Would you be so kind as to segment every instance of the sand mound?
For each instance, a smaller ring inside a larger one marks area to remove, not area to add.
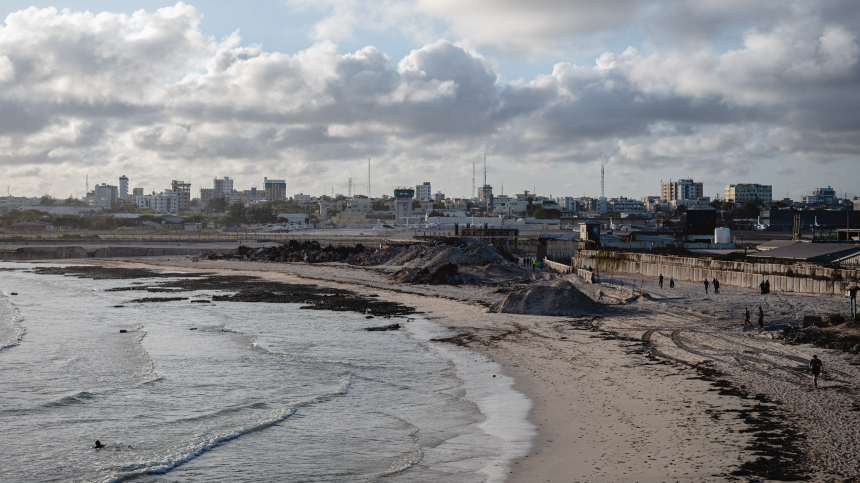
[[[501,301],[492,306],[488,311],[495,313],[506,313],[530,315],[561,316],[582,316],[591,314],[600,310],[600,306],[580,291],[571,283],[567,281],[558,281],[547,285],[537,285],[512,292]]]

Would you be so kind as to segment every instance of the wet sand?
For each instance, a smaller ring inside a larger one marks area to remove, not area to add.
[[[489,314],[486,307],[501,298],[495,287],[404,285],[392,282],[385,276],[396,268],[363,268],[337,264],[282,264],[233,261],[192,261],[185,257],[103,260],[88,262],[108,266],[177,269],[235,275],[251,275],[278,281],[310,283],[349,290],[415,308],[434,322],[452,329],[451,342],[476,350],[502,365],[506,374],[516,378],[516,387],[534,402],[529,418],[537,432],[529,455],[512,462],[508,481],[750,481],[773,480],[842,481],[860,473],[856,455],[860,447],[856,383],[859,369],[848,365],[844,354],[801,346],[788,346],[773,337],[781,324],[796,321],[801,316],[834,313],[846,302],[839,298],[783,294],[759,295],[757,291],[723,286],[721,295],[705,295],[702,285],[680,282],[672,292],[640,277],[617,277],[625,287],[576,285],[605,303],[615,303],[594,317],[579,318]],[[761,302],[766,313],[766,330],[742,330],[743,306],[757,307]],[[811,376],[802,368],[814,352],[825,361],[821,391],[811,392]]]

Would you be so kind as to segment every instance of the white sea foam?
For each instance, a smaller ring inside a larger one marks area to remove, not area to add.
[[[512,461],[528,454],[536,434],[536,427],[526,419],[533,403],[523,394],[513,390],[514,379],[501,373],[501,367],[480,354],[449,344],[433,344],[430,346],[444,357],[452,361],[456,368],[458,377],[463,381],[467,399],[475,403],[486,419],[477,426],[487,434],[504,440],[502,453],[498,458],[491,461],[479,470],[486,475],[488,482],[501,482],[506,480]],[[417,318],[406,326],[417,339],[424,341],[440,336],[440,332],[443,328],[425,319]]]
[[[18,345],[23,338],[25,330],[22,324],[23,319],[19,311],[5,295],[0,295],[0,350],[7,349]]]
[[[210,450],[225,442],[239,437],[245,434],[270,427],[292,416],[297,410],[293,407],[285,407],[268,412],[267,416],[250,425],[231,431],[219,434],[211,434],[203,437],[198,441],[190,444],[188,448],[179,450],[176,454],[163,460],[138,463],[121,468],[119,472],[102,480],[106,483],[118,482],[131,477],[148,474],[164,474],[176,467],[188,462],[205,452]]]

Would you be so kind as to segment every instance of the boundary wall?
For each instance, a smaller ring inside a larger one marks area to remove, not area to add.
[[[857,284],[860,279],[860,270],[831,269],[809,264],[751,263],[713,260],[708,258],[694,258],[623,252],[587,250],[579,250],[570,262],[573,267],[592,267],[599,272],[638,274],[657,278],[661,273],[667,281],[671,275],[675,280],[690,281],[698,281],[718,279],[722,285],[729,285],[757,289],[763,280],[769,280],[772,292],[792,292],[796,293],[842,295],[849,286]]]

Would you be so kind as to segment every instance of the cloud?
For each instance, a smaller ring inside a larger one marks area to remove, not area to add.
[[[719,52],[707,43],[643,52],[633,47],[601,53],[590,66],[558,61],[551,71],[531,79],[503,80],[496,62],[463,42],[435,39],[394,60],[372,45],[344,54],[332,40],[321,39],[297,53],[268,52],[258,45],[244,45],[237,32],[219,42],[200,33],[201,12],[181,2],[171,7],[128,15],[31,8],[8,15],[0,31],[0,166],[15,166],[17,174],[60,164],[68,175],[57,183],[64,191],[88,173],[95,179],[113,179],[124,172],[159,189],[174,178],[189,177],[199,180],[240,173],[287,178],[291,186],[330,191],[331,178],[347,178],[345,166],[370,157],[385,165],[375,174],[376,184],[412,184],[409,174],[429,169],[469,177],[467,165],[486,149],[503,165],[560,167],[601,161],[629,173],[655,168],[679,169],[728,178],[752,172],[760,162],[788,162],[798,165],[856,160],[860,152],[860,88],[860,46],[855,19],[792,4],[789,10],[744,30],[737,45]],[[488,19],[499,31],[474,34],[483,42],[504,44],[503,34],[529,48],[527,42],[566,42],[572,28],[581,36],[627,28],[637,15],[660,15],[663,20],[685,13],[698,23],[710,15],[727,26],[740,21],[728,9],[709,3],[675,3],[655,13],[653,2],[620,1],[610,5],[575,2],[543,2],[524,10],[519,2],[500,2]],[[477,20],[475,6],[440,2],[411,4],[416,9],[466,25]],[[753,9],[739,8],[755,18],[773,10],[767,2]],[[359,7],[351,3],[329,2],[343,13]],[[538,28],[554,12],[555,19]]]

